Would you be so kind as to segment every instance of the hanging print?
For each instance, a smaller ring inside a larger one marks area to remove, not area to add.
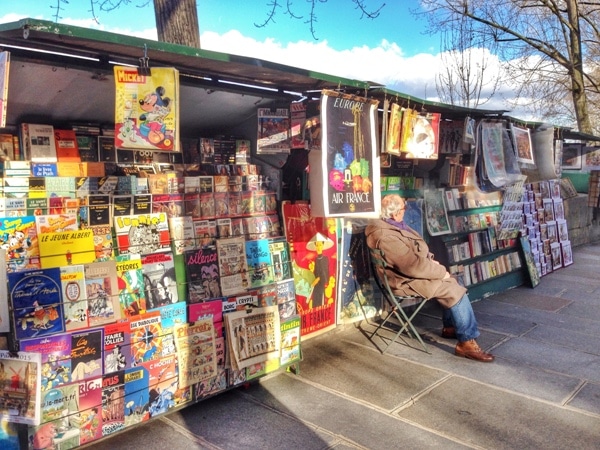
[[[373,177],[374,173],[379,173],[379,161],[376,157],[376,113],[378,101],[324,90],[321,100],[322,128],[322,148],[319,162],[312,151],[310,160],[311,174],[311,192],[317,193],[311,197],[315,214],[322,214],[327,217],[362,217],[373,215],[379,202],[380,191],[379,177]],[[324,197],[318,198],[321,191]]]
[[[406,158],[419,159],[438,159],[439,126],[441,117],[440,113],[417,113],[416,111],[408,109],[403,114],[401,137],[402,135],[402,152],[406,153]]]
[[[177,70],[173,68],[152,68],[151,75],[141,75],[135,67],[114,66],[115,82],[115,148],[172,151],[179,151],[178,120],[179,75]]]

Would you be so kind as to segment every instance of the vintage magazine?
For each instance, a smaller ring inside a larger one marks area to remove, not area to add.
[[[184,388],[201,381],[206,380],[215,376],[217,368],[217,363],[215,349],[215,340],[213,322],[211,318],[204,318],[192,324],[177,324],[174,331],[176,342],[179,376],[179,389]]]
[[[187,277],[188,291],[188,303],[196,303],[221,296],[220,278],[217,251],[215,247],[208,246],[194,250],[189,250],[184,253]]]
[[[11,353],[0,349],[0,361],[3,371],[4,378],[0,384],[0,419],[29,425],[36,425],[40,424],[41,398],[41,354],[30,352]]]
[[[117,248],[119,254],[123,254],[134,253],[142,255],[159,252],[167,252],[171,250],[171,240],[167,215],[163,213],[152,213],[150,214],[144,214],[116,217],[114,219],[114,231],[116,236]]]
[[[179,301],[177,281],[175,270],[174,255],[170,252],[161,252],[142,256],[142,262],[146,301],[147,309],[150,310],[167,304],[176,303]]]
[[[96,255],[93,232],[90,228],[81,230],[43,233],[38,234],[39,238],[40,259],[42,268],[58,267],[71,265],[84,264],[95,261]]]
[[[114,66],[115,80],[115,144],[117,148],[170,151],[179,151],[179,72],[174,68],[152,68],[151,75],[140,75],[135,67]]]
[[[223,239],[217,239],[216,243],[217,249],[221,289],[221,295],[225,296],[237,294],[243,292],[250,287],[250,282],[248,276],[248,270],[245,249],[245,240],[242,236]]]
[[[10,247],[10,252],[7,253],[7,272],[13,272],[40,268],[38,236],[37,236],[35,216],[23,216],[25,217],[4,218],[0,218],[0,245],[3,247]]]
[[[259,108],[257,112],[258,118],[258,133],[257,154],[289,153],[291,144],[290,139],[290,123],[289,110],[284,108],[273,110],[269,108]]]
[[[269,306],[260,308],[249,308],[244,310],[230,312],[224,315],[231,365],[234,371],[272,359],[280,359],[281,336],[278,306]]]

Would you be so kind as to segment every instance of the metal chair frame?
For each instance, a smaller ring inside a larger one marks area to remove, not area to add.
[[[404,331],[411,338],[416,339],[420,344],[426,353],[430,353],[428,348],[415,328],[412,322],[426,302],[425,298],[418,296],[399,296],[394,294],[389,284],[386,270],[389,266],[385,260],[385,255],[382,250],[374,248],[370,248],[370,254],[376,281],[384,297],[391,307],[391,310],[387,316],[377,327],[370,337],[370,341],[381,329],[392,332],[396,330],[389,325],[385,326],[389,319],[396,318],[400,324],[400,328],[383,350],[379,349],[383,355],[392,343],[394,343],[401,335]],[[410,315],[403,309],[401,303],[410,300],[421,300],[416,305],[414,310]],[[379,267],[383,269],[381,276],[377,268]],[[385,342],[384,338],[380,335],[381,339]]]

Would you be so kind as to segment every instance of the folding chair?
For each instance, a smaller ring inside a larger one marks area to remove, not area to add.
[[[382,329],[388,331],[395,332],[397,327],[391,327],[392,321],[386,328],[386,324],[391,319],[395,317],[398,321],[400,325],[400,329],[381,352],[385,353],[391,344],[395,342],[404,331],[410,337],[416,339],[421,345],[426,353],[431,353],[414,326],[412,322],[426,302],[424,298],[417,296],[402,296],[394,295],[390,287],[386,271],[389,266],[385,260],[383,251],[379,249],[370,249],[370,255],[373,266],[376,281],[384,297],[391,307],[391,310],[386,318],[377,327],[370,337],[370,341]],[[418,303],[415,306],[414,311],[409,315],[403,308],[401,304],[415,299]],[[385,342],[384,337],[380,335],[381,339]]]

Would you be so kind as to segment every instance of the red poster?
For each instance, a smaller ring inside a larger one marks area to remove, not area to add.
[[[310,205],[306,203],[294,203],[284,202],[282,206],[285,232],[290,248],[298,313],[301,315],[301,335],[305,337],[313,333],[334,327],[336,322],[336,276],[338,265],[336,220],[331,218],[317,217],[312,217]]]

